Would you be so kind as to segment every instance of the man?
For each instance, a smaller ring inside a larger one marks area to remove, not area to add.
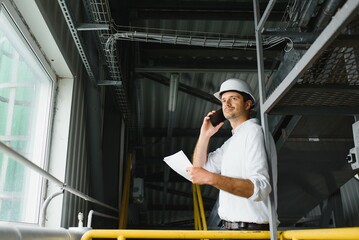
[[[230,123],[232,128],[232,135],[222,146],[207,155],[208,145],[211,137],[223,126],[223,122],[214,127],[210,121],[210,117],[215,111],[210,112],[204,119],[201,128],[199,137],[193,155],[193,167],[187,169],[193,184],[206,184],[214,186],[220,190],[218,214],[222,221],[224,229],[269,230],[269,194],[272,189],[269,182],[268,166],[263,133],[260,125],[258,125],[255,119],[250,119],[249,114],[250,110],[255,106],[256,102],[251,89],[246,82],[238,79],[229,79],[221,84],[220,91],[214,94],[222,103],[223,114]]]

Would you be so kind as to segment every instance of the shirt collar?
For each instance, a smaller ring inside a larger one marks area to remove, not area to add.
[[[254,118],[250,118],[252,119],[249,119],[245,121],[239,125],[234,129],[232,129],[232,135],[236,134],[242,127],[243,126],[247,125],[250,122],[257,124],[259,124],[259,123],[258,119]]]

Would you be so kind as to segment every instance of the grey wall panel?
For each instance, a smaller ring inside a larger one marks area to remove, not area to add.
[[[343,208],[345,222],[347,226],[359,226],[359,201],[358,203],[359,195],[359,181],[354,178],[353,178],[345,184],[341,189]]]
[[[89,175],[87,170],[89,169],[87,159],[86,133],[85,108],[83,84],[84,80],[78,77],[75,82],[72,106],[72,111],[70,125],[69,145],[66,170],[66,177],[65,177],[67,184],[80,191],[86,194],[88,194]],[[65,194],[64,205],[64,209],[62,219],[62,226],[67,227],[76,226],[77,222],[77,218],[76,217],[78,212],[82,212],[85,214],[88,212],[87,203],[72,194]]]

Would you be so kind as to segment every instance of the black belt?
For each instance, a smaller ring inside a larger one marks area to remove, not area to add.
[[[255,223],[239,222],[231,222],[223,220],[222,221],[222,225],[224,229],[231,230],[269,230],[269,224],[259,224]]]

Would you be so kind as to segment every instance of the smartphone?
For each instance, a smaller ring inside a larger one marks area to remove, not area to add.
[[[210,115],[210,121],[213,126],[217,126],[220,123],[226,120],[226,119],[223,114],[222,108],[217,110],[216,111],[214,114]]]

